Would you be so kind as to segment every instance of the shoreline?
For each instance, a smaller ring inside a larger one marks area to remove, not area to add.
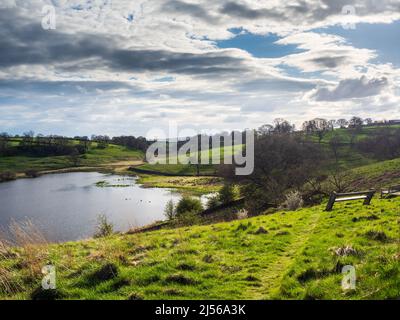
[[[38,171],[36,177],[31,177],[22,172],[16,173],[16,179],[0,181],[0,184],[3,183],[15,181],[21,179],[33,179],[38,178],[43,175],[82,172],[95,172],[113,174],[123,176],[137,177],[137,182],[144,188],[151,188],[172,189],[181,195],[198,196],[215,192],[220,188],[223,179],[215,176],[191,176],[187,175],[183,176],[177,175],[164,175],[155,173],[151,174],[146,174],[131,170],[129,169],[134,166],[139,166],[146,162],[140,161],[130,161],[126,162],[115,162],[98,166],[67,167],[58,169]]]
[[[132,176],[128,170],[129,167],[133,166],[138,166],[144,164],[145,162],[141,160],[134,160],[130,161],[128,160],[126,161],[122,161],[106,163],[98,166],[87,166],[67,167],[56,169],[37,171],[37,177],[44,175],[51,174],[63,173],[80,172],[90,172],[111,173],[119,175],[128,175]],[[18,179],[32,179],[37,178],[28,176],[23,172],[16,172],[15,179],[9,180],[0,181],[0,183],[14,181]]]

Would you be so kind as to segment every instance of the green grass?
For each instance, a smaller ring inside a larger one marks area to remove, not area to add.
[[[364,189],[373,188],[378,189],[400,184],[400,158],[396,159],[383,161],[364,166],[359,167],[352,169],[348,172],[348,179],[353,182],[351,183],[354,189],[360,188]]]
[[[338,151],[339,157],[339,164],[342,169],[350,169],[379,162],[380,161],[358,151],[355,147],[351,145],[351,138],[352,134],[351,130],[338,128],[333,131],[329,131],[326,133],[321,141],[321,145],[325,150],[326,155],[332,159],[331,163],[328,162],[327,169],[331,169],[335,166],[332,152],[329,146],[329,142],[333,136],[340,136],[342,140],[343,145],[339,147]],[[355,143],[361,140],[369,137],[375,134],[380,130],[384,129],[395,130],[400,128],[399,124],[398,125],[378,126],[362,127],[356,134],[353,142]],[[312,135],[307,138],[315,143],[318,143],[318,139],[317,135]]]
[[[324,212],[322,206],[303,209],[293,212],[281,212],[242,220],[211,225],[186,227],[131,235],[117,235],[107,238],[51,245],[47,247],[43,262],[51,261],[57,268],[57,287],[66,299],[127,299],[131,296],[147,299],[371,299],[387,299],[400,297],[400,281],[399,214],[400,198],[382,200],[374,199],[369,207],[357,202],[336,204],[332,212]],[[39,286],[41,275],[34,279],[28,277],[27,269],[24,265],[24,252],[20,249],[11,249],[7,259],[0,259],[0,267],[8,267],[11,282],[21,285],[12,293],[0,293],[0,298],[29,299],[31,292]],[[341,267],[347,264],[354,265],[357,277],[356,290],[344,292],[341,287]],[[106,263],[112,263],[118,267],[118,274],[108,280],[98,280],[93,276]],[[340,257],[334,254],[334,249],[348,245],[356,250],[357,255]],[[268,232],[257,232],[261,226]],[[374,237],[383,233],[385,237]]]
[[[191,164],[184,164],[180,163],[183,158],[182,156],[177,158],[179,159],[177,164],[166,163],[168,164],[151,164],[147,163],[137,167],[137,168],[158,173],[173,175],[182,175],[193,176],[197,174],[197,165]],[[220,153],[220,159],[224,159],[224,156],[230,156],[235,154],[242,150],[243,145],[236,145],[232,147],[221,147],[219,151]],[[212,164],[200,164],[200,171],[199,169],[201,175],[215,175],[216,170],[216,166]],[[201,155],[208,155],[211,162],[213,152],[215,152],[215,149],[211,149],[207,151],[201,151]],[[198,154],[197,152],[193,152],[193,157],[197,158]]]
[[[377,133],[379,130],[386,129],[395,130],[400,128],[400,125],[388,125],[384,126],[363,126],[356,134],[354,141],[355,142],[359,141]],[[338,128],[332,131],[328,131],[323,137],[321,143],[329,143],[330,139],[334,136],[341,136],[343,143],[350,143],[351,141],[352,131],[346,128]],[[318,143],[318,138],[316,135],[311,138]]]
[[[67,156],[34,157],[22,156],[13,156],[9,157],[0,157],[0,172],[6,171],[10,171],[18,173],[22,172],[28,169],[34,169],[40,171],[60,169],[72,167],[73,165]],[[98,149],[94,143],[93,145],[85,155],[82,155],[79,165],[80,167],[95,166],[99,166],[116,161],[131,160],[138,160],[143,159],[143,154],[141,151],[131,150],[125,147],[111,144],[106,149]]]
[[[194,176],[197,174],[197,165],[177,164],[150,164],[146,163],[137,167],[137,168],[149,171],[156,173],[174,175],[181,176],[179,175]],[[214,175],[216,168],[212,165],[200,165],[199,171],[201,175]]]
[[[142,185],[146,187],[165,188],[169,188],[179,190],[180,193],[195,194],[199,195],[204,194],[216,192],[220,189],[223,184],[223,179],[216,177],[190,177],[172,176],[146,175],[140,174],[137,182]]]

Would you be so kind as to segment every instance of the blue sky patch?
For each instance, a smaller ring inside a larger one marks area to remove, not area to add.
[[[174,77],[170,76],[164,76],[166,77],[157,78],[152,81],[154,82],[172,82],[176,79]]]
[[[340,36],[346,39],[348,43],[358,48],[365,48],[377,51],[378,57],[371,62],[376,63],[391,63],[398,67],[400,66],[400,19],[390,24],[373,24],[361,23],[356,25],[354,29],[346,29],[340,26],[335,26],[313,30],[315,32],[331,34]]]
[[[236,48],[244,50],[248,52],[253,56],[259,58],[277,58],[285,56],[289,54],[304,52],[302,51],[304,50],[298,49],[296,45],[280,45],[275,42],[282,38],[275,34],[259,35],[250,33],[244,30],[235,28],[228,30],[236,35],[233,38],[225,40],[217,41],[216,42],[217,47],[222,48]]]

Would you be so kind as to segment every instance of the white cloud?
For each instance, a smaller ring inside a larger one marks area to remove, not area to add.
[[[347,99],[360,98],[368,97],[378,95],[386,88],[388,87],[388,79],[384,77],[379,79],[368,79],[363,75],[360,79],[351,79],[341,80],[337,86],[332,88],[320,88],[316,89],[312,96],[314,98],[318,101],[335,101]]]
[[[357,10],[353,22],[387,23],[400,18],[399,1],[386,0],[378,1],[327,0],[289,1],[238,1],[186,0],[182,1],[140,0],[101,1],[97,0],[53,0],[13,1],[7,0],[7,8],[18,15],[18,20],[3,20],[2,53],[0,60],[0,119],[6,116],[15,120],[2,123],[5,129],[36,126],[36,131],[50,132],[59,130],[62,122],[64,131],[72,134],[77,126],[86,134],[105,132],[111,134],[144,134],[149,126],[162,125],[172,118],[183,124],[192,122],[198,126],[224,129],[228,126],[256,127],[277,117],[284,117],[297,122],[317,116],[338,117],[354,112],[377,113],[381,117],[388,117],[399,98],[395,88],[400,84],[400,71],[390,64],[379,64],[374,60],[379,54],[372,50],[354,47],[342,37],[309,31],[345,22],[341,9],[345,5],[354,5]],[[254,58],[248,52],[238,49],[218,49],[214,41],[234,37],[231,28],[241,28],[257,34],[275,33],[283,37],[276,44],[297,46],[302,52],[278,58]],[[55,4],[57,14],[57,30],[39,31],[42,16],[41,9],[44,4]],[[174,77],[172,82],[157,82],[152,80],[165,77]],[[2,107],[10,97],[18,98],[18,104],[13,101],[7,107]],[[286,66],[300,71],[295,75],[286,71]],[[29,36],[27,30],[37,27]],[[9,48],[16,48],[13,55]],[[18,124],[18,117],[25,120]],[[11,107],[22,104],[23,108]]]

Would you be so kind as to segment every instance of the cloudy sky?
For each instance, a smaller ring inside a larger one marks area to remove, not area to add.
[[[47,0],[0,0],[0,130],[19,134],[30,129],[43,134],[85,135],[96,134],[118,135],[123,134],[144,135],[151,129],[165,129],[172,119],[181,127],[217,130],[255,128],[278,117],[283,117],[297,124],[317,116],[332,119],[355,115],[377,119],[400,118],[400,0],[239,0]],[[55,8],[55,29],[48,29],[48,23],[49,5]]]

